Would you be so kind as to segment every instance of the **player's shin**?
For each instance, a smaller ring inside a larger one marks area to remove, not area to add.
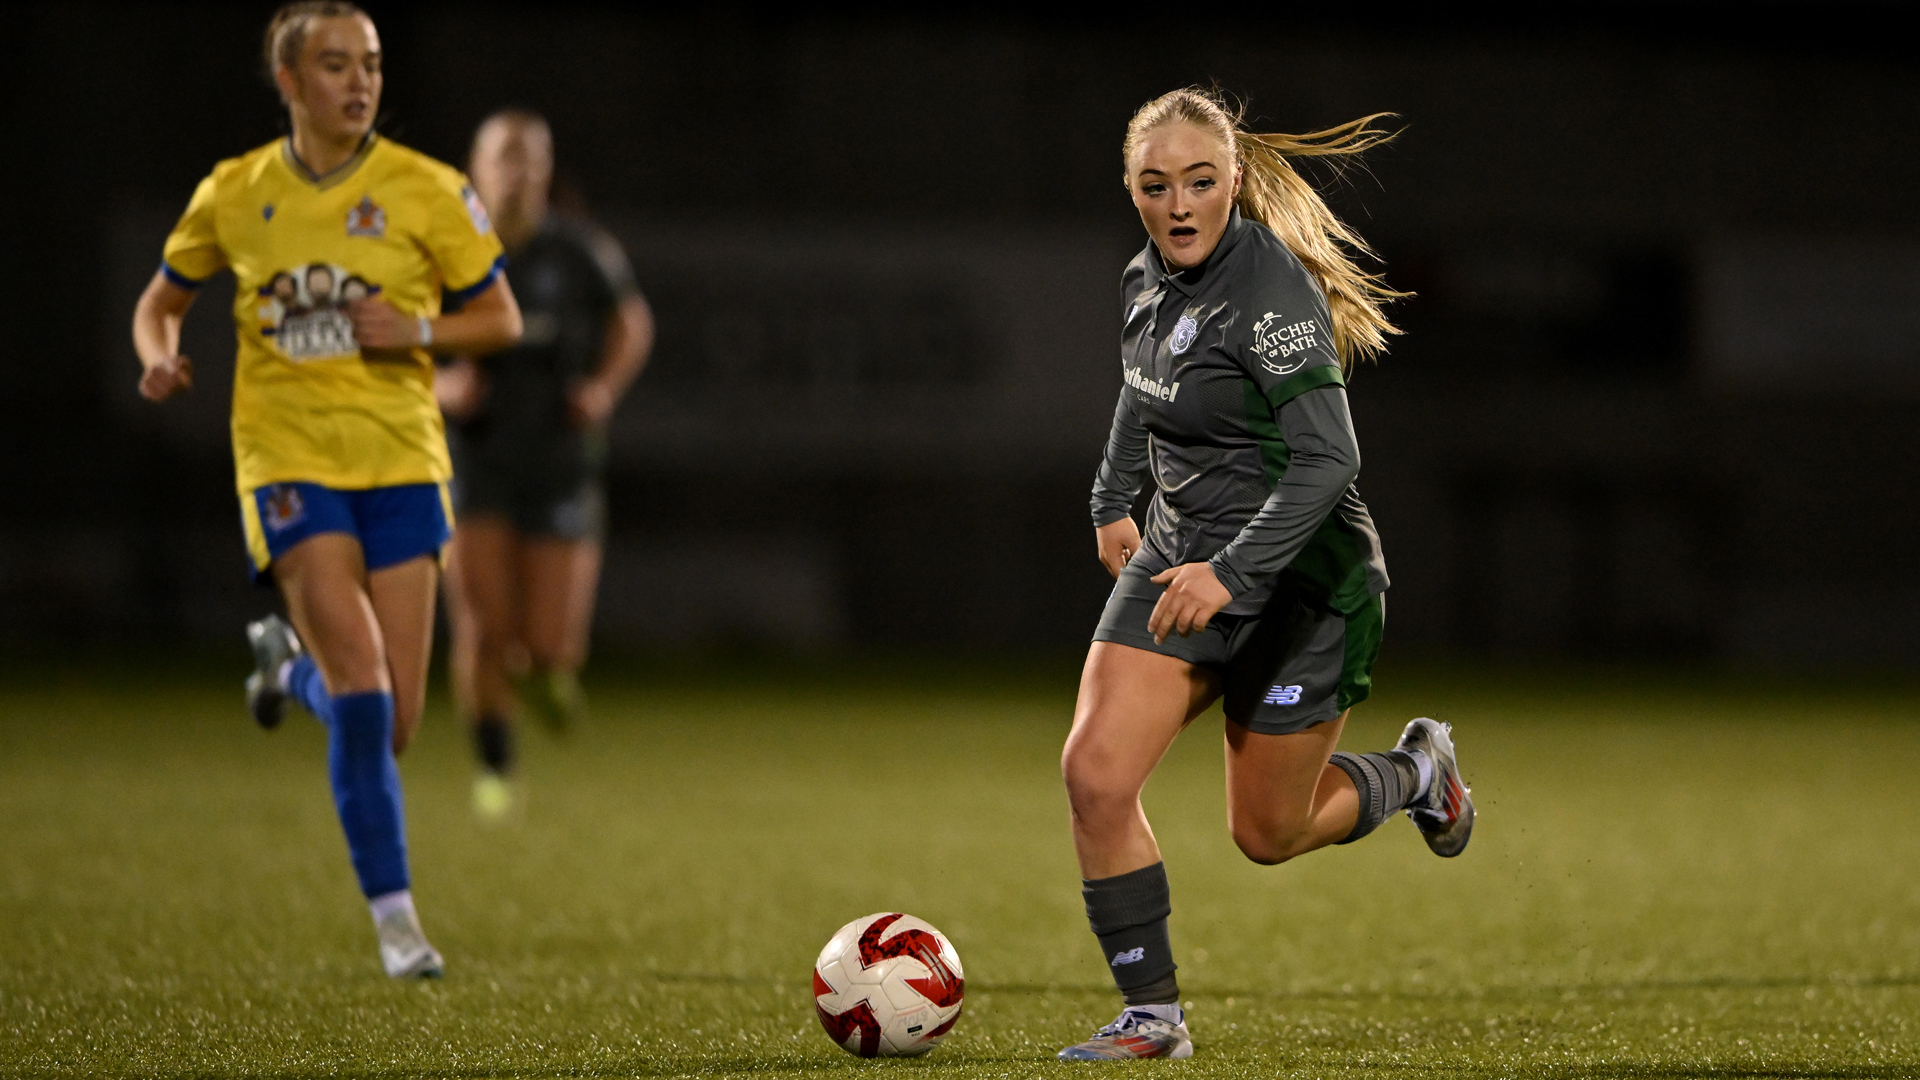
[[[515,756],[515,743],[513,727],[506,718],[498,714],[488,713],[480,716],[473,724],[472,731],[476,756],[482,767],[491,774],[504,777],[512,773]]]
[[[1358,816],[1353,830],[1337,843],[1351,843],[1369,834],[1394,813],[1405,808],[1419,798],[1431,776],[1431,766],[1424,761],[1424,755],[1400,750],[1358,755],[1342,751],[1333,753],[1329,763],[1342,770],[1353,781],[1358,797]]]
[[[378,691],[341,695],[330,699],[329,771],[338,814],[363,894],[371,898],[399,892],[409,888],[401,783],[391,747],[395,708],[390,694]]]
[[[1116,983],[1128,1005],[1168,1005],[1178,1003],[1179,994],[1171,952],[1167,921],[1171,911],[1169,886],[1163,863],[1104,879],[1083,880],[1083,894],[1090,926],[1100,942],[1103,956]]]

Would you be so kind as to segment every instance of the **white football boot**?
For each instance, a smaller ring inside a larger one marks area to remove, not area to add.
[[[270,731],[278,726],[283,717],[287,694],[282,680],[287,666],[304,651],[293,628],[275,613],[247,625],[246,632],[256,663],[255,671],[246,679],[246,693],[249,712],[260,727]]]
[[[1461,778],[1449,726],[1427,718],[1419,718],[1410,722],[1396,748],[1402,751],[1423,753],[1431,764],[1432,775],[1421,796],[1406,808],[1406,812],[1434,853],[1443,857],[1457,857],[1467,846],[1474,826],[1475,812],[1468,785]]]
[[[1123,1061],[1156,1058],[1185,1059],[1192,1055],[1193,1047],[1181,1007],[1177,1005],[1143,1005],[1126,1007],[1115,1021],[1101,1028],[1088,1040],[1061,1050],[1057,1056],[1063,1061]]]
[[[380,957],[386,973],[390,978],[442,978],[444,971],[443,959],[426,939],[411,904],[391,911],[376,921]]]

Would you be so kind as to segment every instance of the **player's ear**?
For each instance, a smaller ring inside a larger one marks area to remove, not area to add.
[[[289,66],[281,64],[275,66],[273,73],[273,79],[283,105],[290,105],[295,97],[298,84],[297,79]]]

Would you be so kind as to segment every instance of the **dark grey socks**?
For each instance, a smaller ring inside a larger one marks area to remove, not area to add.
[[[1170,911],[1170,893],[1163,862],[1110,878],[1083,881],[1083,896],[1090,925],[1101,945],[1103,956],[1128,1005],[1177,1004],[1179,997],[1167,926]]]
[[[511,772],[514,761],[514,731],[504,718],[494,715],[483,715],[473,725],[472,730],[477,756],[488,771],[499,776],[505,776]]]
[[[1344,771],[1354,783],[1359,799],[1359,814],[1354,828],[1340,843],[1350,843],[1370,833],[1394,813],[1406,807],[1419,792],[1419,768],[1413,756],[1400,750],[1358,755],[1335,751],[1329,762]]]

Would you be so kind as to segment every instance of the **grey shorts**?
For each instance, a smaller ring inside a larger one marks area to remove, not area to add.
[[[470,468],[457,472],[450,486],[456,517],[467,514],[492,514],[505,518],[523,535],[575,540],[602,540],[605,524],[605,499],[603,489],[596,479],[556,484],[543,477],[511,474],[501,470]]]
[[[1186,637],[1171,634],[1159,645],[1147,628],[1151,613],[1166,588],[1152,583],[1146,569],[1129,566],[1119,576],[1092,640],[1112,642],[1178,658],[1215,672],[1221,677],[1224,711],[1229,721],[1260,734],[1290,734],[1332,719],[1370,695],[1371,669],[1379,650],[1384,620],[1384,596],[1375,594],[1356,612],[1346,616],[1305,602],[1290,575],[1285,573],[1265,609],[1255,616],[1216,615],[1205,630]]]

